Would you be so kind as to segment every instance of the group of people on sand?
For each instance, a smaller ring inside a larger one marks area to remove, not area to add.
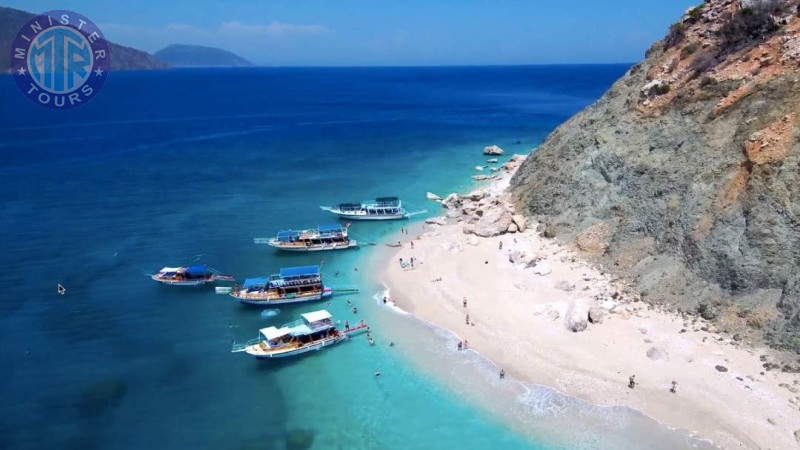
[[[463,341],[459,341],[457,345],[457,349],[460,351],[469,349],[469,344],[467,340],[466,339],[462,342]]]
[[[410,260],[407,261],[402,258],[399,258],[399,262],[402,269],[405,269],[410,266],[412,269],[415,268],[415,258],[411,256]]]
[[[635,375],[630,375],[629,380],[628,386],[630,389],[634,389],[638,383],[637,383],[635,379]],[[673,380],[671,383],[671,388],[670,386],[669,392],[673,393],[673,394],[677,393],[677,381]]]

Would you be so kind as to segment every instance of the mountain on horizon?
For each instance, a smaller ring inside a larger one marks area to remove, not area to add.
[[[218,48],[197,45],[171,44],[165,48],[154,53],[154,56],[170,64],[175,67],[187,68],[198,67],[253,67],[253,63],[229,51]]]
[[[136,49],[116,44],[109,41],[110,66],[111,70],[153,70],[170,69],[169,65],[146,52]],[[6,55],[10,54],[12,44],[17,33],[35,14],[7,7],[0,7],[0,53]],[[0,72],[7,72],[10,68],[8,58],[0,58]]]

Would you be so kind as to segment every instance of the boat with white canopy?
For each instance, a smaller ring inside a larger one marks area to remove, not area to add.
[[[303,252],[338,250],[353,248],[358,246],[357,241],[352,239],[348,235],[349,223],[343,226],[339,224],[322,225],[316,228],[296,231],[292,230],[280,231],[275,238],[254,238],[255,244],[266,244],[270,246],[284,251]]]
[[[362,321],[358,326],[352,327],[345,325],[345,330],[339,330],[334,323],[331,315],[326,309],[301,314],[301,319],[278,327],[272,326],[259,330],[259,337],[242,344],[233,344],[232,352],[244,352],[259,359],[277,358],[295,356],[314,350],[321,350],[347,339],[352,335],[368,330],[368,326]]]
[[[427,211],[421,211],[410,213],[403,207],[402,202],[398,197],[380,197],[372,201],[366,201],[359,203],[342,203],[335,206],[320,206],[322,210],[328,211],[342,218],[353,220],[394,220],[405,219],[415,215],[423,213]]]
[[[166,285],[191,286],[197,286],[218,281],[235,281],[233,276],[220,274],[222,273],[205,265],[196,265],[185,267],[163,267],[158,273],[151,275],[151,279]]]
[[[301,266],[303,267],[282,268],[279,273],[267,277],[247,278],[242,286],[236,285],[230,295],[245,304],[268,306],[272,305],[298,303],[319,300],[332,294],[332,289],[324,286],[319,266]]]

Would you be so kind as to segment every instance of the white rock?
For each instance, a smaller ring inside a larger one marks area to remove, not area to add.
[[[475,190],[471,192],[466,196],[469,200],[474,201],[479,201],[487,197],[487,193],[485,191],[481,190]]]
[[[490,164],[493,163],[497,163],[498,161],[498,159],[496,158],[490,158],[492,159],[488,159],[486,162]]]
[[[524,232],[526,229],[527,225],[527,221],[525,217],[519,214],[514,214],[512,217],[512,221],[516,224],[518,229],[520,232]]]
[[[507,230],[508,233],[516,233],[518,230],[518,228],[516,224],[512,222],[508,227]]]
[[[512,222],[510,213],[504,209],[500,208],[488,208],[479,219],[475,225],[475,234],[482,237],[487,237],[496,236],[505,233],[508,229]]]
[[[534,273],[541,276],[546,276],[548,275],[553,271],[549,264],[545,261],[539,261],[532,269]]]
[[[472,235],[471,235],[467,237],[466,242],[469,245],[474,246],[478,246],[480,242],[478,238],[476,236]]]
[[[588,323],[588,312],[582,302],[575,300],[570,305],[565,316],[565,325],[570,331],[579,332],[586,330]]]
[[[437,195],[430,192],[427,192],[426,194],[426,198],[430,200],[436,201],[440,201],[443,199]]]
[[[483,154],[488,155],[502,155],[505,153],[504,152],[501,148],[496,145],[491,145],[493,146],[488,146],[483,149]]]
[[[441,202],[442,206],[446,208],[451,209],[459,207],[461,203],[461,199],[458,194],[451,193]]]
[[[432,224],[440,225],[443,226],[447,223],[445,218],[441,217],[438,217],[434,218],[430,218],[425,220],[425,223]]]
[[[484,169],[484,167],[482,166],[475,166],[475,170],[478,171],[483,171]]]

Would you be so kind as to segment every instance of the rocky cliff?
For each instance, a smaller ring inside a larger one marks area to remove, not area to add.
[[[653,45],[642,62],[634,66],[595,103],[555,130],[541,147],[534,151],[513,178],[511,189],[516,208],[548,224],[548,231],[620,275],[630,279],[642,299],[718,321],[720,329],[754,341],[763,337],[773,346],[800,351],[800,147],[797,130],[800,101],[800,20],[797,1],[759,1],[711,0],[689,11],[670,29],[665,39]]]
[[[170,65],[143,51],[109,42],[110,66],[111,70],[148,70],[167,69]],[[5,72],[9,70],[9,59],[7,55],[11,55],[11,46],[16,35],[19,31],[34,14],[12,8],[0,7],[0,56],[0,71]]]

